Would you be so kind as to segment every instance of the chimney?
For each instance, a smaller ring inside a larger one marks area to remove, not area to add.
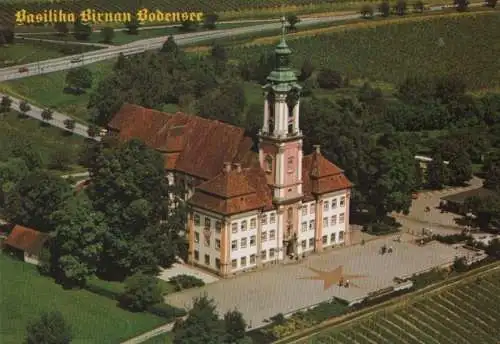
[[[237,172],[240,173],[241,173],[242,170],[241,165],[240,163],[234,163],[234,166]]]
[[[320,147],[322,146],[318,145],[313,145],[314,148],[316,153],[321,154]]]
[[[231,170],[231,163],[229,162],[224,162],[224,172],[229,173]]]

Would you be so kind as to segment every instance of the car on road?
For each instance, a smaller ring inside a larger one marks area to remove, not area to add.
[[[83,60],[83,56],[77,56],[79,57],[75,57],[70,60],[71,63],[75,63],[82,62]]]
[[[24,73],[29,71],[30,70],[26,67],[23,67],[19,68],[18,72],[20,73]]]

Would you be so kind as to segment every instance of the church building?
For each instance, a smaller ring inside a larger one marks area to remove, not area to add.
[[[252,151],[252,139],[245,136],[244,129],[221,122],[181,113],[169,114],[125,103],[109,124],[109,132],[122,140],[139,139],[163,154],[169,182],[184,185],[188,191],[188,199],[191,209],[188,220],[189,262],[225,277],[269,264],[274,264],[305,256],[312,252],[319,252],[326,248],[349,244],[349,209],[351,184],[341,170],[323,156],[318,145],[310,155],[303,156],[302,133],[299,126],[300,88],[296,75],[289,65],[291,52],[285,40],[283,31],[281,42],[275,47],[276,67],[267,78],[268,82],[263,88],[263,122],[259,134],[259,153]]]

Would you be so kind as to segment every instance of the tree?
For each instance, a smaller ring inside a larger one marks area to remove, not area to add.
[[[8,218],[11,222],[19,224],[44,232],[54,231],[56,223],[52,220],[52,214],[59,209],[64,202],[71,194],[71,189],[67,182],[58,176],[46,171],[39,170],[30,173],[18,183],[12,191],[8,193],[6,201],[5,211]]]
[[[127,60],[122,52],[118,56],[117,60],[113,67],[115,71],[117,71],[124,70],[127,65]]]
[[[64,124],[67,130],[73,131],[75,129],[76,123],[74,119],[72,119],[68,118],[64,120]]]
[[[170,34],[169,36],[163,45],[160,51],[160,52],[165,53],[173,57],[177,57],[179,53],[179,48],[175,41],[174,37]]]
[[[458,12],[463,12],[467,11],[470,3],[469,0],[454,0],[454,3]]]
[[[88,68],[84,67],[81,67],[69,70],[66,76],[66,83],[68,87],[76,90],[87,89],[92,86],[93,78],[92,72]]]
[[[449,179],[450,185],[457,186],[463,185],[472,178],[472,163],[469,156],[467,152],[462,149],[450,159],[448,167],[449,175]]]
[[[382,17],[388,17],[390,14],[390,5],[388,1],[384,1],[379,4],[379,11]]]
[[[436,79],[434,88],[435,94],[435,98],[439,99],[442,103],[446,104],[459,100],[464,96],[467,89],[467,86],[463,78],[458,75],[455,74],[439,77]]]
[[[238,343],[245,338],[247,324],[243,317],[242,313],[236,310],[232,310],[227,312],[224,316],[224,325],[226,334],[224,342],[230,344],[234,343]]]
[[[140,270],[147,266],[155,269],[159,264],[167,266],[174,261],[179,240],[179,232],[185,228],[185,222],[186,210],[173,187],[168,185],[162,155],[138,141],[133,140],[124,144],[96,149],[88,160],[89,169],[92,179],[87,191],[96,211],[104,212],[109,228],[105,237],[103,257],[100,272],[110,278],[120,279]],[[178,203],[176,208],[168,206],[174,201]],[[163,219],[165,223],[159,223]]]
[[[306,58],[303,63],[301,67],[300,74],[299,78],[302,82],[310,78],[312,74],[314,71],[314,66],[310,58]]]
[[[497,3],[497,0],[486,0],[486,4],[488,7],[495,8]]]
[[[215,43],[212,45],[211,52],[211,56],[218,62],[226,63],[228,58],[226,49],[225,48],[225,47],[217,43]]]
[[[410,76],[406,78],[403,82],[398,85],[398,89],[397,96],[402,100],[410,104],[420,104],[424,103],[429,102],[434,99],[435,91],[435,83],[430,79],[419,75],[417,76]]]
[[[90,25],[83,24],[80,17],[78,17],[75,22],[74,25],[73,33],[74,37],[78,40],[88,40],[90,37],[92,33],[92,29]]]
[[[196,31],[198,27],[198,23],[194,21],[190,20],[184,20],[186,21],[182,21],[181,25],[180,30],[184,32],[191,32]]]
[[[57,224],[53,251],[54,259],[57,263],[56,276],[64,284],[68,286],[83,286],[88,278],[96,273],[103,246],[104,237],[108,229],[105,219],[103,214],[94,210],[90,201],[84,193],[79,193],[77,196],[70,199],[64,204],[60,210],[56,211],[53,215],[54,220]]]
[[[339,88],[343,86],[343,80],[342,75],[338,72],[328,68],[326,69],[322,69],[319,73],[317,77],[317,81],[320,87],[326,89],[334,89]]]
[[[120,299],[120,303],[123,307],[133,311],[142,311],[146,309],[150,306],[160,302],[162,299],[162,290],[158,282],[158,279],[154,276],[144,274],[140,272],[128,277],[125,281],[125,290]]]
[[[104,27],[101,31],[101,33],[102,39],[104,43],[112,43],[113,39],[115,35],[114,29],[111,27]]]
[[[28,324],[26,342],[28,344],[67,344],[71,343],[72,337],[72,331],[70,325],[68,325],[59,311],[52,311],[48,312],[43,312],[38,319],[33,321]]]
[[[241,84],[233,83],[228,83],[227,85],[214,89],[210,92],[200,98],[198,102],[198,108],[200,116],[207,118],[216,119],[235,125],[240,125],[242,121],[243,112],[245,108],[246,104],[245,92]]]
[[[31,107],[29,103],[25,100],[21,101],[21,102],[19,106],[19,109],[23,115],[24,116],[28,115],[27,114],[31,109]]]
[[[125,26],[127,30],[126,32],[131,35],[138,35],[139,33],[140,22],[139,21],[137,17],[138,16],[133,15],[130,21],[125,24]]]
[[[2,98],[0,102],[0,113],[6,113],[10,111],[11,109],[12,103],[12,99],[8,96],[2,96]]]
[[[88,127],[87,132],[88,136],[92,138],[93,138],[99,135],[100,133],[99,127],[93,124],[90,124]]]
[[[407,4],[406,0],[398,0],[396,4],[395,5],[394,9],[397,15],[398,15],[402,16],[406,14],[407,10]]]
[[[481,198],[476,196],[466,199],[465,204],[465,208],[477,216],[477,221],[481,229],[485,230],[489,230],[491,223],[498,227],[500,224],[500,196],[496,195]]]
[[[173,332],[174,336],[173,340],[173,344],[197,344],[201,343],[208,344],[219,344],[224,342],[224,328],[218,317],[216,310],[216,306],[213,299],[210,299],[205,295],[194,300],[192,309],[188,312],[188,316],[186,320],[179,323],[174,327]]]
[[[301,21],[300,18],[296,15],[294,14],[292,14],[287,17],[287,21],[289,25],[289,26],[288,30],[291,32],[296,32],[297,30],[297,29],[296,25]]]
[[[55,24],[54,23],[54,28],[57,32],[60,35],[65,36],[69,33],[69,29],[66,23],[64,22],[59,22]]]
[[[360,12],[363,18],[369,19],[373,18],[374,12],[374,10],[372,6],[368,4],[364,4],[362,7]]]
[[[425,7],[425,5],[423,1],[419,0],[415,2],[413,6],[415,11],[421,13],[424,11]]]
[[[428,163],[427,170],[427,186],[432,189],[442,189],[448,179],[448,174],[447,168],[444,162],[440,153],[437,153],[432,156],[432,161]]]
[[[488,189],[500,192],[500,164],[491,164],[486,173],[484,184],[484,187],[488,188]]]
[[[204,25],[204,28],[212,30],[216,28],[216,23],[218,19],[219,18],[217,14],[207,14],[205,17],[203,27]]]
[[[43,110],[41,114],[42,119],[47,122],[53,119],[53,110],[47,108]]]
[[[15,37],[13,28],[8,27],[0,25],[0,38],[2,41],[1,43],[0,41],[0,46],[4,44],[10,44],[14,43],[14,39]]]

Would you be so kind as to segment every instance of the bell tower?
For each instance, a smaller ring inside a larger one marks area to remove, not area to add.
[[[273,197],[275,204],[286,203],[302,198],[302,134],[299,127],[299,111],[301,86],[297,82],[297,77],[294,71],[289,67],[292,52],[285,41],[285,19],[282,17],[282,35],[280,43],[275,48],[275,68],[267,78],[267,84],[263,86],[264,96],[264,116],[262,128],[259,132],[259,153],[260,163],[267,175],[267,182],[273,189]]]

